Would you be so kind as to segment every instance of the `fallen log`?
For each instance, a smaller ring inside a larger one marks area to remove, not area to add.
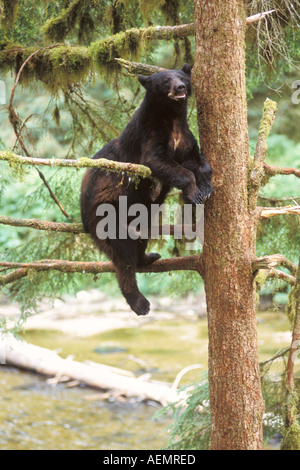
[[[111,391],[113,395],[122,395],[128,398],[136,397],[142,400],[149,400],[154,401],[163,405],[176,402],[180,397],[177,391],[170,384],[142,379],[144,377],[136,378],[125,371],[101,364],[86,363],[82,363],[69,359],[63,359],[55,352],[48,349],[27,343],[10,335],[0,336],[0,364],[11,366],[35,372],[42,375],[53,377],[68,377],[79,382],[91,387],[107,391]]]

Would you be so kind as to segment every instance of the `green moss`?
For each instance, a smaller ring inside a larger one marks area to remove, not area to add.
[[[267,99],[264,104],[263,115],[262,119],[260,123],[259,135],[263,135],[267,137],[268,137],[271,129],[275,114],[277,111],[277,103],[269,99]]]
[[[42,28],[42,32],[45,36],[45,37],[51,41],[57,41],[59,42],[64,40],[69,32],[73,30],[81,10],[82,4],[82,0],[74,0],[68,8],[63,9],[60,15],[55,18],[52,18],[47,21]]]
[[[56,105],[53,111],[53,117],[55,124],[56,122],[57,127],[61,126],[60,125],[60,111],[57,105]]]
[[[90,11],[93,7],[97,8],[97,14],[102,0],[73,0],[66,8],[62,9],[61,14],[54,18],[48,19],[42,28],[42,32],[49,41],[56,41],[60,42],[65,40],[68,34],[72,32],[78,24],[78,37],[81,43],[84,37],[89,37],[89,33],[94,30],[94,23]]]
[[[151,170],[147,167],[142,165],[138,165],[136,169],[130,172],[130,176],[133,183],[139,183],[140,179],[147,178],[151,177]],[[104,159],[100,159],[100,165],[103,161],[103,168],[102,166],[103,171],[111,172],[111,171],[123,174],[123,172],[118,166],[118,162],[114,162],[109,160]],[[83,157],[77,160],[78,167],[86,168],[93,167],[93,160],[89,158]],[[109,163],[109,169],[104,167]],[[128,170],[126,173],[129,174]]]
[[[281,447],[281,450],[300,450],[300,427],[299,423],[295,422],[285,431]]]
[[[290,292],[289,294],[288,301],[286,308],[286,313],[290,323],[292,329],[294,328],[294,324],[296,315],[296,300],[295,296],[296,292],[296,287],[293,287]]]
[[[167,0],[169,1],[165,1],[162,10],[164,14],[165,18],[167,24],[179,24],[180,20],[179,13],[181,5],[180,4],[180,0]]]
[[[56,46],[51,49],[43,48],[31,58],[21,74],[20,83],[28,87],[33,81],[38,80],[44,84],[47,90],[54,94],[61,90],[66,91],[71,85],[82,84],[87,81],[91,73],[97,71],[109,81],[122,69],[115,59],[120,57],[126,60],[137,60],[148,45],[155,39],[173,40],[174,36],[173,30],[165,30],[161,31],[156,27],[140,28],[133,28],[92,43],[89,47],[65,45]],[[0,45],[0,70],[4,72],[12,71],[18,71],[21,66],[36,49],[31,47],[27,48],[4,40]],[[50,21],[54,24],[57,19]]]
[[[5,16],[4,9],[4,7],[3,0],[0,0],[0,25]]]
[[[4,29],[6,31],[13,25],[16,19],[19,5],[19,0],[1,0],[0,3],[0,23],[1,25]]]
[[[9,151],[4,151],[6,152],[1,152],[0,159],[0,160],[4,160],[8,161],[11,171],[12,178],[21,181],[23,181],[25,175],[25,171],[24,167],[20,162],[17,156],[13,153]]]
[[[260,291],[263,286],[266,282],[268,278],[268,270],[259,270],[256,276],[255,277],[256,287],[257,291]]]
[[[11,70],[16,68],[17,62],[23,55],[24,51],[23,47],[10,41],[0,41],[0,70],[5,73]],[[35,50],[30,48],[27,49],[28,53],[27,57]]]
[[[48,67],[47,74],[45,68],[44,68],[39,71],[41,75],[41,80],[46,82],[48,88],[53,89],[60,89],[67,90],[71,84],[85,82],[87,79],[91,69],[91,62],[89,57],[87,48],[70,46],[62,46],[51,50],[50,49],[47,63]]]
[[[157,10],[165,4],[165,0],[139,0],[140,8],[140,10],[143,16],[146,21],[149,21],[153,12],[157,12]]]
[[[97,70],[102,74],[107,75],[114,72],[120,68],[119,64],[115,60],[115,58],[121,57],[125,59],[133,60],[138,58],[141,52],[142,46],[142,30],[134,28],[129,30],[98,41],[91,44],[89,48],[89,55],[92,59]]]
[[[55,94],[60,90],[66,90],[75,83],[84,83],[88,78],[92,67],[87,48],[78,46],[65,46],[63,45],[49,50],[43,49],[30,60],[22,72],[20,79],[20,83],[26,86],[30,85],[35,80],[40,80],[50,92]],[[18,70],[25,61],[36,49],[34,48],[25,48],[13,43],[2,43],[2,47],[0,46],[0,70],[6,72],[12,69]]]

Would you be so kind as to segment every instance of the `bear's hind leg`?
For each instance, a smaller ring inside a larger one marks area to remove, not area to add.
[[[150,310],[150,303],[139,290],[136,281],[136,268],[138,264],[138,250],[136,244],[131,240],[123,240],[121,241],[115,240],[116,247],[111,239],[110,247],[112,252],[112,261],[115,267],[117,279],[122,293],[130,307],[137,315],[147,315]]]
[[[153,263],[154,262],[161,258],[161,255],[157,253],[144,253],[144,254],[140,261],[139,262],[139,266],[146,266]]]
[[[137,265],[141,267],[144,266],[151,264],[157,260],[161,258],[161,255],[157,253],[145,253],[147,247],[148,241],[148,240],[143,239],[139,239],[137,243],[138,243],[138,258]]]

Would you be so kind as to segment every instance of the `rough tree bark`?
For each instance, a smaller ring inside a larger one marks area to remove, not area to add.
[[[194,70],[194,85],[197,101],[201,147],[213,168],[215,193],[206,206],[205,224],[204,265],[209,327],[209,364],[210,398],[212,427],[211,448],[221,450],[256,450],[262,448],[262,418],[264,407],[261,391],[257,346],[256,307],[251,261],[254,255],[255,235],[255,218],[248,206],[248,173],[250,161],[249,156],[246,95],[245,86],[245,31],[246,25],[245,2],[240,0],[195,0],[196,60]]]

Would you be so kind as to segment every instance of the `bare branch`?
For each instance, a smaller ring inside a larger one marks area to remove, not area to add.
[[[297,266],[283,255],[279,254],[275,254],[273,255],[257,258],[255,258],[252,263],[252,267],[254,273],[258,270],[275,268],[277,266],[283,266],[289,270],[293,275],[295,275],[297,271]]]
[[[277,10],[272,10],[261,13],[256,14],[251,16],[246,19],[246,23],[249,24],[260,21],[262,19],[266,16],[270,14],[275,12]]]
[[[267,207],[263,208],[258,206],[258,210],[260,210],[260,217],[268,219],[269,218],[280,215],[296,215],[300,216],[300,205],[296,206],[292,206],[272,207]]]
[[[275,165],[271,165],[264,163],[264,169],[265,173],[269,176],[275,176],[279,174],[282,175],[293,175],[299,178],[300,178],[300,169],[296,168],[288,167],[278,167]]]
[[[151,75],[155,73],[166,71],[167,69],[160,67],[147,64],[139,63],[135,62],[131,62],[127,60],[120,58],[115,58],[116,61],[131,74],[134,75],[140,74],[147,75]]]
[[[280,270],[272,268],[268,273],[266,276],[266,281],[271,278],[279,279],[286,282],[292,286],[294,286],[296,282],[296,278],[293,276]]]
[[[20,156],[8,151],[4,152],[0,152],[0,160],[7,161],[11,164],[22,165],[37,165],[55,167],[66,167],[75,169],[86,168],[99,168],[110,171],[119,172],[123,172],[136,177],[146,178],[151,176],[151,171],[148,167],[131,163],[117,162],[105,159],[101,159],[79,158],[78,160],[58,159],[43,159]]]

